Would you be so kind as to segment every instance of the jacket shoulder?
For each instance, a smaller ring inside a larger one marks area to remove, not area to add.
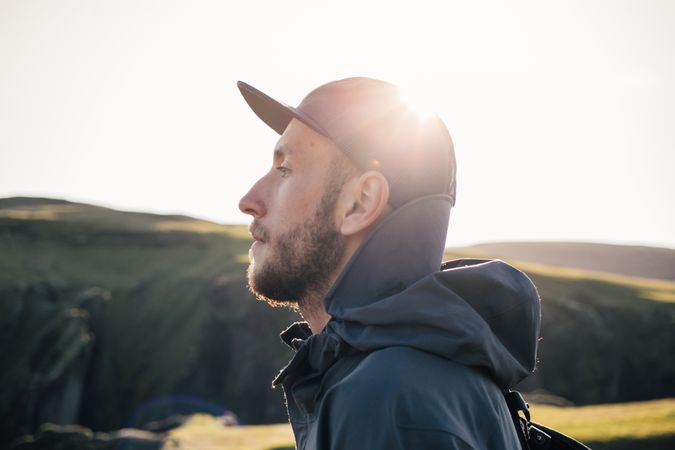
[[[376,393],[384,391],[390,397],[393,391],[399,397],[410,391],[422,396],[430,395],[436,397],[440,395],[460,399],[473,396],[488,395],[495,393],[501,395],[500,390],[487,374],[482,371],[424,351],[409,347],[397,346],[383,349],[370,353],[351,370],[339,383],[351,391],[372,390]]]
[[[511,440],[511,433],[515,439],[513,426],[500,390],[489,377],[480,371],[429,353],[406,347],[389,347],[369,354],[355,366],[351,372],[328,390],[324,402],[332,417],[338,417],[345,430],[368,423],[368,433],[372,433],[373,427],[389,432],[399,440],[410,442],[420,439],[430,443],[453,441],[453,448],[508,448],[496,442],[490,443],[484,439]]]

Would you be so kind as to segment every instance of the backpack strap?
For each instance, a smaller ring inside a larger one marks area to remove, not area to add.
[[[562,450],[591,450],[589,447],[564,434],[540,424],[531,421],[531,436],[530,445],[532,450],[533,442],[541,442],[543,446],[546,441],[545,447],[533,447],[536,448],[545,448],[553,450],[561,449]]]
[[[516,391],[506,390],[504,393],[505,400],[512,418],[520,444],[521,450],[531,450],[529,445],[530,437],[530,419],[529,406],[525,401],[520,392]]]
[[[504,396],[510,413],[519,439],[522,450],[590,450],[587,446],[555,430],[531,421],[529,407],[522,396],[519,391],[504,390]]]

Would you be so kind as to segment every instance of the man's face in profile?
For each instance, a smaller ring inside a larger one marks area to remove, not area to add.
[[[272,303],[297,303],[314,291],[327,289],[327,278],[340,262],[344,254],[345,243],[336,226],[335,207],[344,179],[335,169],[336,147],[328,140],[297,120],[293,120],[279,140],[275,149],[273,166],[250,190],[240,201],[239,210],[254,217],[250,229],[255,241],[248,252],[250,261],[248,276],[249,287],[257,297]]]

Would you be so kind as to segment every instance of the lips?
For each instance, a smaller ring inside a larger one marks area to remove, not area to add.
[[[260,224],[257,223],[253,221],[249,227],[249,232],[255,241],[260,242],[265,242],[266,239],[266,235],[265,231]]]

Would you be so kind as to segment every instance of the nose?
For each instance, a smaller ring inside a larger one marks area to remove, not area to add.
[[[261,186],[263,179],[259,179],[239,201],[239,207],[240,211],[251,216],[255,219],[257,219],[265,215],[266,210],[261,194],[262,191]]]

